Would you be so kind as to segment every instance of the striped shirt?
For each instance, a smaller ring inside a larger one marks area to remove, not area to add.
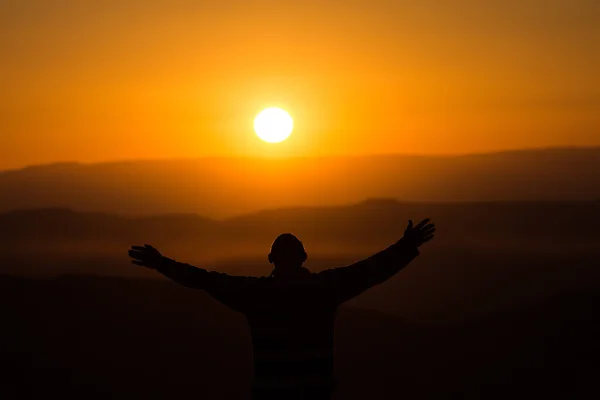
[[[246,316],[251,331],[254,351],[254,388],[301,390],[307,388],[332,388],[335,384],[333,365],[334,323],[337,307],[342,303],[358,295],[367,289],[388,279],[403,268],[419,254],[417,248],[401,240],[386,249],[366,259],[349,266],[312,273],[305,269],[294,278],[232,276],[195,267],[166,258],[158,271],[177,282],[189,287],[206,290],[214,298]]]

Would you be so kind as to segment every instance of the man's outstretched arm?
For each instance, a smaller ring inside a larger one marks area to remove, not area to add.
[[[368,258],[346,267],[332,269],[321,272],[319,276],[331,287],[337,303],[342,303],[358,295],[367,289],[389,279],[409,264],[415,258],[419,255],[419,247],[424,243],[432,239],[435,231],[435,226],[427,218],[414,227],[411,219],[402,238],[384,250],[379,252]]]
[[[147,244],[143,246],[132,246],[129,252],[129,256],[133,259],[131,263],[155,270],[176,282],[187,287],[206,290],[210,294],[218,300],[233,307],[233,304],[229,304],[239,292],[248,282],[251,278],[239,276],[231,276],[227,274],[207,270],[173,260],[162,255],[158,250]]]

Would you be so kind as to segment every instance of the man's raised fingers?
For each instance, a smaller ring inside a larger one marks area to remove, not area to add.
[[[420,222],[415,227],[416,229],[420,229],[428,223],[430,222],[430,218],[426,218]]]
[[[435,236],[432,234],[430,235],[429,235],[425,237],[421,240],[422,242],[423,243],[424,243],[432,239]]]
[[[142,252],[146,251],[147,249],[145,247],[141,246],[132,246],[131,249],[136,250]]]
[[[421,232],[424,233],[434,232],[436,229],[434,225],[429,225],[421,229]]]
[[[133,260],[131,262],[136,265],[141,266],[145,266],[145,263],[141,261]]]

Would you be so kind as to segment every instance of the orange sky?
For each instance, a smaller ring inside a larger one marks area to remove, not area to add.
[[[309,155],[387,153],[464,153],[530,147],[600,145],[600,12],[599,0],[408,1],[398,0],[343,1],[289,0],[284,1],[218,0],[203,1],[85,0],[57,1],[7,0],[0,3],[0,169],[58,161],[92,162],[125,159],[215,155]],[[289,141],[276,145],[261,143],[252,132],[252,121],[259,109],[275,105],[287,109],[295,119],[295,129]]]

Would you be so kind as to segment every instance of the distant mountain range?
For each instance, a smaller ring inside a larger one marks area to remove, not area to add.
[[[26,248],[31,245],[49,248],[56,252],[63,246],[75,243],[93,245],[99,248],[115,245],[124,247],[142,241],[169,247],[188,247],[208,258],[230,257],[263,254],[277,235],[288,231],[296,234],[312,252],[322,254],[340,254],[353,255],[378,249],[393,243],[401,237],[409,219],[417,221],[428,216],[438,225],[436,245],[494,250],[511,248],[548,251],[575,247],[600,249],[600,202],[491,202],[469,203],[406,203],[391,199],[370,199],[359,203],[343,206],[313,207],[294,207],[266,210],[221,220],[190,214],[166,214],[151,216],[122,216],[104,213],[80,212],[59,208],[18,210],[0,214],[0,250],[12,252],[22,246]]]
[[[268,275],[272,268],[266,256],[275,237],[282,232],[293,232],[304,242],[309,256],[307,268],[314,271],[347,265],[384,248],[402,236],[407,220],[431,216],[438,226],[435,240],[422,247],[422,255],[398,277],[361,297],[357,305],[403,315],[415,315],[436,320],[457,318],[457,312],[478,315],[483,300],[500,310],[516,302],[534,302],[545,295],[600,284],[600,202],[501,202],[479,203],[405,203],[390,199],[372,199],[360,203],[344,206],[287,208],[268,210],[223,220],[216,220],[194,215],[177,214],[143,217],[121,216],[99,213],[82,213],[64,209],[23,210],[0,214],[0,273],[44,276],[70,273],[121,276],[159,277],[151,271],[132,265],[127,255],[128,248],[134,244],[150,243],[170,257],[209,269],[240,275]]]
[[[215,158],[120,162],[93,164],[68,163],[28,167],[23,169],[0,172],[0,213],[17,209],[60,207],[78,211],[141,215],[171,213],[190,213],[219,218],[267,209],[294,206],[317,206],[356,203],[368,198],[391,198],[412,202],[531,201],[589,201],[600,199],[600,148],[561,148],[541,150],[528,150],[460,156],[409,156],[399,155],[377,156],[274,159],[242,158]]]

